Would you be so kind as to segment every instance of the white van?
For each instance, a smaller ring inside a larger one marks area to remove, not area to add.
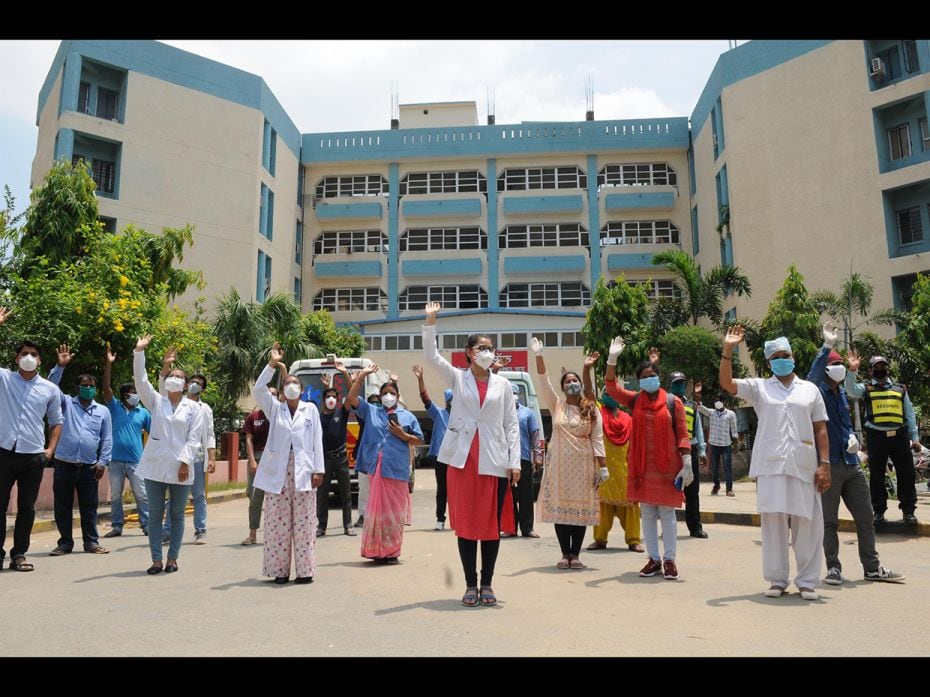
[[[536,391],[531,377],[526,371],[518,371],[500,370],[497,374],[507,379],[514,385],[516,385],[519,391],[519,402],[533,411],[536,417],[537,423],[542,430],[543,422]]]

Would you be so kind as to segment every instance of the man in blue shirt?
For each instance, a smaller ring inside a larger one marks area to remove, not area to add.
[[[824,344],[813,361],[806,379],[819,386],[827,410],[831,479],[831,487],[822,493],[824,525],[824,549],[828,572],[824,582],[831,585],[841,585],[844,580],[839,554],[838,527],[840,498],[853,516],[857,529],[858,549],[866,580],[897,582],[904,580],[903,575],[881,566],[875,547],[875,533],[869,488],[857,457],[859,442],[853,432],[847,395],[842,385],[847,373],[842,356],[833,349],[838,335],[830,323],[823,326]]]
[[[59,556],[73,552],[72,517],[75,487],[78,495],[84,552],[104,554],[109,551],[100,545],[97,528],[98,482],[102,477],[111,458],[112,442],[111,416],[108,410],[93,400],[96,395],[96,380],[92,375],[82,374],[77,378],[78,396],[70,396],[60,391],[61,406],[64,419],[61,441],[55,455],[53,484],[55,519],[60,535],[57,546],[49,556]],[[58,386],[66,367],[73,357],[67,344],[61,344],[58,353],[58,363],[49,374],[49,380]]]
[[[17,348],[15,356],[18,371],[0,368],[0,513],[4,522],[0,527],[0,568],[5,557],[6,517],[11,489],[14,484],[18,486],[17,508],[10,568],[20,571],[32,571],[35,567],[26,560],[35,514],[35,505],[46,464],[53,457],[61,435],[63,419],[58,391],[54,385],[38,375],[37,369],[41,363],[41,356],[37,344],[24,340]],[[48,445],[46,448],[43,420],[47,417],[49,427]],[[0,308],[0,326],[11,313],[5,308]]]
[[[515,399],[519,423],[521,450],[521,476],[513,494],[514,518],[519,524],[521,535],[525,537],[538,538],[539,534],[534,531],[534,511],[533,454],[535,446],[544,438],[533,411],[519,402],[520,392],[517,385],[512,385],[512,389]],[[511,535],[502,532],[501,536],[506,537]]]
[[[412,370],[417,378],[419,394],[425,408],[432,421],[432,430],[428,454],[424,464],[434,467],[437,485],[436,502],[436,522],[435,530],[440,531],[445,530],[445,515],[447,504],[447,487],[446,482],[447,464],[438,462],[436,456],[441,446],[448,425],[448,421],[453,396],[452,389],[444,390],[445,408],[441,409],[431,400],[425,386],[423,378],[423,368],[419,365],[413,365]]]
[[[102,381],[104,401],[111,415],[113,437],[112,458],[108,466],[110,487],[111,511],[111,529],[104,537],[116,537],[122,535],[124,523],[122,496],[126,478],[129,480],[136,503],[142,534],[147,537],[148,515],[148,504],[144,481],[135,471],[141,457],[143,448],[142,431],[149,432],[151,427],[151,415],[140,402],[134,383],[125,383],[119,387],[119,400],[114,395],[111,384],[112,367],[117,357],[108,348]]]

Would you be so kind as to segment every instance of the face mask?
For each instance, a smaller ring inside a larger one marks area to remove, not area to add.
[[[640,380],[639,382],[641,389],[651,394],[657,392],[660,386],[660,380],[658,376],[651,376]]]
[[[325,399],[325,405],[327,409],[333,410],[336,406],[337,400],[336,398],[331,396]]]
[[[130,407],[134,407],[138,405],[140,401],[140,398],[138,394],[129,394],[125,400]]]
[[[719,411],[722,411],[724,407],[723,403],[720,401],[716,401],[714,404],[715,409]]]
[[[481,351],[475,356],[474,360],[477,365],[483,369],[487,369],[492,363],[494,359],[494,353],[491,351]]]
[[[284,386],[284,395],[286,399],[294,400],[299,398],[302,392],[301,385],[297,383],[291,382]]]
[[[888,375],[887,369],[883,368],[879,369],[874,367],[872,370],[872,377],[880,381],[882,381],[886,379]]]
[[[189,395],[196,395],[201,393],[202,389],[199,383],[191,381],[193,382],[188,383],[187,389]]]
[[[396,405],[397,401],[397,396],[390,393],[387,393],[381,396],[381,402],[382,406],[386,409],[391,409]]]
[[[24,355],[19,359],[18,364],[21,369],[25,372],[30,372],[35,371],[38,366],[38,359],[31,355]]]
[[[770,363],[772,371],[776,376],[781,377],[788,376],[794,371],[795,365],[793,358],[776,358],[770,360]]]
[[[677,381],[672,383],[670,389],[673,394],[681,397],[685,397],[685,386],[684,382]]]
[[[96,387],[90,386],[79,386],[79,395],[80,399],[87,401],[93,400],[96,394]]]
[[[826,375],[833,381],[838,383],[843,381],[846,375],[847,370],[844,365],[831,365],[826,368]]]
[[[583,387],[580,383],[574,382],[565,385],[565,393],[570,396],[577,396],[581,394],[583,390]]]
[[[180,377],[175,376],[173,377],[168,377],[165,381],[165,386],[168,391],[174,393],[183,391],[185,386],[185,380]]]

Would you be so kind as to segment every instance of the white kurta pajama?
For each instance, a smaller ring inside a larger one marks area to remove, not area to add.
[[[814,483],[818,460],[813,423],[828,420],[823,400],[817,385],[796,377],[787,388],[775,376],[768,379],[736,379],[737,395],[755,408],[758,418],[758,427],[752,453],[752,462],[749,475],[757,480],[757,506],[761,521],[764,578],[772,584],[787,588],[789,581],[789,525],[798,571],[794,582],[798,588],[814,588],[819,585],[821,568],[823,564],[823,518],[821,500]]]

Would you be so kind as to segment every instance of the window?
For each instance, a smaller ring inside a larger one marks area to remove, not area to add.
[[[677,173],[672,167],[665,163],[633,163],[629,164],[609,164],[600,170],[598,177],[598,186],[667,185],[677,185]]]
[[[460,228],[442,228],[408,229],[401,234],[399,242],[399,251],[462,250],[487,250],[487,234],[478,227],[462,227]]]
[[[321,233],[314,242],[314,255],[359,253],[364,252],[378,252],[387,251],[387,236],[379,230],[349,230],[347,231],[333,231]]]
[[[915,40],[903,40],[902,42],[905,72],[912,73],[919,72],[920,68],[917,51],[917,45]]]
[[[444,308],[453,309],[473,309],[486,308],[488,304],[488,297],[486,292],[476,284],[454,285],[409,286],[402,291],[399,296],[399,307],[400,311],[409,310],[423,310],[428,301],[440,302]]]
[[[505,227],[500,236],[499,243],[501,249],[510,249],[532,247],[587,247],[589,238],[586,229],[579,224],[565,223],[557,224],[511,225]]]
[[[469,334],[457,333],[459,334],[442,334],[442,346],[443,350],[460,350],[466,348],[467,340]]]
[[[905,158],[911,156],[911,149],[909,135],[909,125],[906,123],[888,129],[890,153],[891,161]]]
[[[487,189],[487,180],[478,170],[446,171],[409,173],[401,181],[399,185],[399,195],[417,194],[475,192],[486,193]]]
[[[930,130],[928,130],[928,118],[923,116],[918,122],[920,130],[922,147],[922,151],[930,151]]]
[[[96,116],[103,119],[114,120],[118,119],[118,107],[119,93],[102,87],[98,87],[97,92]]]
[[[528,168],[511,168],[504,171],[498,178],[498,191],[532,190],[537,189],[558,189],[579,188],[583,189],[587,187],[587,177],[583,170],[576,166],[566,167]]]
[[[876,57],[880,58],[884,65],[886,81],[891,81],[901,76],[901,70],[899,50],[897,46],[894,46],[876,54]]]
[[[302,300],[302,283],[300,278],[295,277],[294,282],[294,299],[297,304],[301,304]]]
[[[511,283],[504,287],[500,294],[500,306],[504,308],[541,307],[577,307],[590,305],[590,289],[581,282],[562,282],[560,283]]]
[[[671,280],[629,280],[629,285],[636,285],[642,287],[650,300],[654,301],[660,298],[681,298],[681,291],[675,283]]]
[[[97,186],[97,190],[102,192],[111,194],[114,192],[115,172],[115,162],[95,159],[92,160],[92,176]]]
[[[397,335],[381,335],[365,336],[365,346],[367,351],[422,351],[422,335],[418,334],[401,334]]]
[[[897,224],[900,245],[905,245],[920,242],[924,239],[919,207],[914,207],[896,212]]]
[[[614,245],[645,244],[680,244],[680,232],[677,226],[667,221],[634,221],[608,222],[600,231],[601,246]]]
[[[337,197],[360,196],[375,196],[389,193],[389,182],[382,176],[375,173],[368,175],[340,176],[332,176],[323,178],[316,187],[316,199]]]
[[[85,82],[81,82],[79,88],[79,93],[77,109],[79,113],[91,114],[90,101],[91,87],[90,83]]]
[[[321,290],[314,298],[313,307],[315,311],[324,309],[331,312],[358,311],[386,311],[386,295],[379,287],[368,287],[366,288],[333,288]]]
[[[103,224],[104,231],[108,233],[115,234],[117,230],[117,220],[113,218],[101,216],[97,219]]]
[[[295,242],[295,263],[299,265],[302,261],[303,233],[303,225],[301,221],[296,221]]]
[[[500,343],[497,347],[503,349],[527,348],[529,344],[526,332],[515,332],[513,333],[502,333],[500,337]]]
[[[561,334],[561,347],[584,347],[584,335],[580,332],[567,332],[563,331]]]
[[[364,339],[365,343],[365,347],[367,351],[382,351],[382,336],[365,336]]]
[[[262,166],[273,176],[275,175],[276,145],[277,135],[274,129],[266,119],[263,128]]]
[[[274,193],[263,183],[261,189],[260,211],[259,232],[269,240],[273,240]]]
[[[271,292],[272,258],[260,249],[257,253],[258,260],[257,267],[257,275],[256,298],[257,302],[262,302],[267,299]]]

